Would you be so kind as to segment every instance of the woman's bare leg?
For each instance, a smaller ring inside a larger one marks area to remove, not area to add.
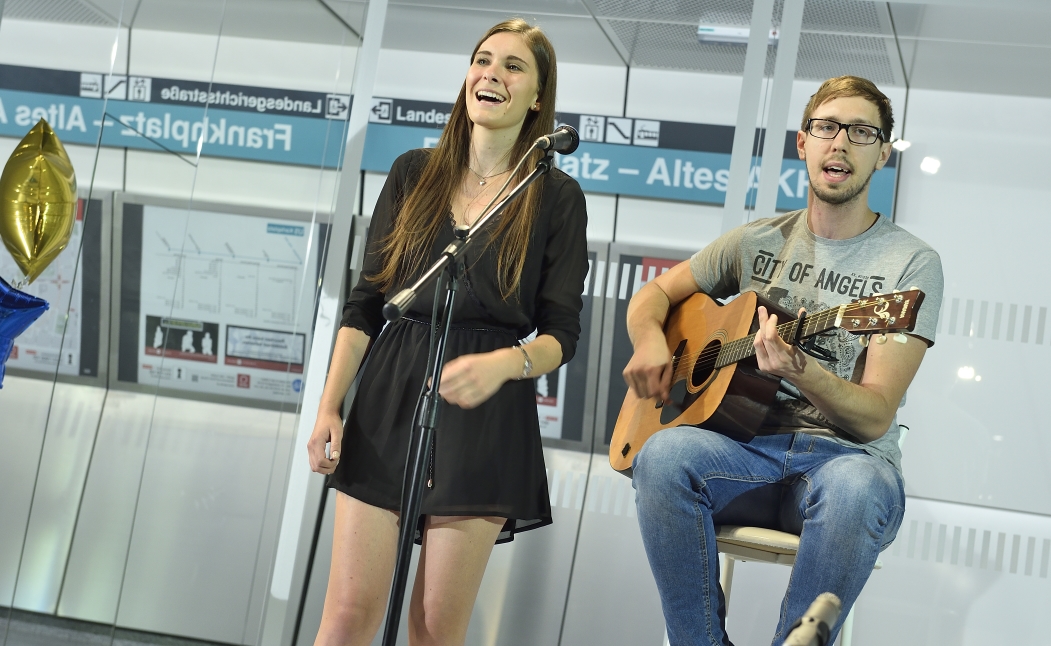
[[[409,613],[409,641],[412,646],[463,646],[472,610],[491,551],[505,519],[501,518],[455,517],[429,517],[424,533],[423,546],[411,598]]]
[[[322,618],[315,646],[369,646],[384,616],[396,558],[398,533],[398,516],[394,512],[369,505],[337,491],[332,560]]]

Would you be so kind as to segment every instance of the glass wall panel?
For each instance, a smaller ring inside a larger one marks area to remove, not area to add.
[[[365,3],[341,3],[338,12],[315,2],[203,0],[191,4],[161,0],[68,1],[48,3],[6,2],[0,26],[0,132],[6,153],[42,117],[65,145],[76,173],[79,201],[70,206],[72,233],[66,249],[28,286],[7,251],[0,251],[0,277],[51,304],[46,313],[15,340],[0,400],[0,618],[4,645],[25,644],[41,631],[73,640],[89,634],[135,641],[148,632],[207,642],[255,644],[260,636],[323,267],[328,251]]]
[[[5,2],[0,20],[0,136],[5,163],[0,225],[6,248],[0,251],[0,277],[6,281],[0,314],[6,369],[0,392],[0,542],[0,618],[4,643],[23,643],[40,628],[39,619],[55,618],[98,424],[107,394],[112,191],[121,185],[123,153],[100,145],[102,125],[118,97],[125,97],[129,32],[122,18],[123,2],[104,9],[86,5],[45,6],[41,3]],[[20,307],[28,295],[46,301],[48,309],[29,325],[13,325],[26,311]]]
[[[1045,5],[1009,2],[996,6],[944,6],[933,3],[891,7],[909,80],[907,104],[898,110],[902,138],[911,144],[901,155],[895,221],[934,247],[940,253],[946,279],[936,344],[928,350],[899,417],[913,428],[902,452],[908,504],[900,535],[886,558],[886,576],[874,574],[866,591],[872,601],[859,608],[857,626],[875,631],[875,617],[893,605],[904,609],[893,624],[879,628],[884,638],[901,641],[915,634],[936,635],[938,643],[968,643],[983,639],[1038,644],[1051,626],[1037,599],[1051,593],[1051,483],[1046,466],[1051,458],[1041,397],[1051,384],[1043,365],[1051,355],[1046,323],[1051,300],[1033,279],[1044,273],[1043,247],[1051,228],[1046,217],[1048,193],[1043,152],[1050,140],[1042,129],[1018,128],[1018,123],[1039,123],[1051,109],[1051,37],[1051,10]],[[991,636],[999,628],[988,614],[999,608],[1034,619]]]

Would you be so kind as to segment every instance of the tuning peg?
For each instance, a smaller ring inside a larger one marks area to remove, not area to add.
[[[880,345],[885,344],[887,340],[887,338],[886,333],[883,333],[876,338],[876,343]]]
[[[863,347],[867,347],[869,344],[869,337],[867,336],[861,336],[858,338],[859,344]]]
[[[895,342],[905,344],[908,342],[908,337],[904,333],[900,332],[893,337]]]

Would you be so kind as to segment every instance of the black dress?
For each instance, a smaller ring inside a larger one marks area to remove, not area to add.
[[[580,331],[581,294],[587,271],[585,200],[577,182],[555,168],[542,181],[541,207],[532,232],[517,298],[501,300],[497,278],[497,244],[483,245],[479,239],[466,254],[466,273],[454,305],[453,329],[448,340],[446,362],[460,355],[486,352],[514,345],[533,331],[555,337],[561,345],[563,363],[572,358]],[[435,438],[432,468],[433,486],[423,490],[422,515],[498,516],[508,519],[496,542],[512,541],[514,533],[550,524],[551,515],[533,380],[507,381],[494,396],[470,411],[443,402]],[[341,459],[328,485],[372,506],[398,511],[414,410],[423,384],[434,291],[429,288],[371,350],[345,428]],[[420,175],[430,150],[414,150],[400,156],[393,165],[373,214],[362,275],[376,273],[380,265],[379,242],[391,229],[398,208]],[[375,340],[383,324],[381,309],[386,296],[362,277],[344,306],[341,325],[359,328]],[[453,239],[452,222],[441,230],[427,267]]]

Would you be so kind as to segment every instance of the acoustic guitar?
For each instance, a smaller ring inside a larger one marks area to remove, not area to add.
[[[629,387],[616,423],[610,446],[610,462],[613,469],[629,475],[634,456],[653,434],[666,428],[684,425],[698,426],[746,442],[758,434],[780,384],[780,378],[759,370],[753,344],[758,327],[757,306],[762,304],[779,317],[778,334],[787,343],[799,343],[835,328],[841,328],[858,335],[882,334],[876,342],[885,342],[889,333],[914,330],[917,312],[925,294],[916,288],[907,291],[876,295],[805,316],[799,319],[762,299],[756,292],[745,292],[724,306],[702,293],[692,295],[670,310],[664,329],[672,359],[671,401],[665,404],[654,398],[640,400]]]

